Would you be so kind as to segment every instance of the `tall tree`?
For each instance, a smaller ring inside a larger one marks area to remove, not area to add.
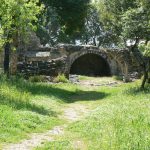
[[[74,31],[78,31],[81,30],[84,24],[84,20],[87,12],[87,10],[90,0],[42,0],[45,4],[47,6],[51,6],[56,9],[57,15],[58,13],[60,23],[64,31],[68,34],[70,34],[74,32]]]
[[[143,88],[148,77],[147,64],[147,62],[145,62],[144,58],[139,51],[138,47],[141,41],[144,41],[146,44],[150,39],[150,8],[150,4],[149,0],[134,0],[136,1],[123,0],[117,1],[119,0],[102,0],[98,2],[98,10],[99,8],[101,18],[106,30],[109,30],[111,33],[116,39],[116,45],[120,46],[127,47],[131,50],[139,62],[139,64],[143,67],[144,75],[144,79],[141,86]]]
[[[4,72],[8,74],[9,74],[9,58],[10,52],[12,47],[16,48],[18,45],[20,38],[20,37],[24,36],[23,40],[26,37],[29,30],[34,30],[36,26],[35,25],[36,21],[37,23],[37,15],[39,14],[43,7],[42,5],[39,5],[39,1],[37,0],[32,0],[28,1],[24,0],[1,0],[0,9],[0,43],[1,47],[4,47],[5,54],[4,59]]]
[[[107,39],[111,39],[111,34],[108,32],[104,31],[103,26],[100,20],[99,19],[99,13],[95,7],[90,2],[86,11],[86,15],[84,19],[84,24],[83,24],[81,29],[79,30],[74,30],[71,34],[67,34],[64,30],[60,23],[58,14],[56,10],[58,8],[51,7],[53,6],[48,6],[47,9],[44,14],[42,14],[40,19],[39,20],[39,24],[37,32],[37,34],[40,38],[43,45],[48,44],[51,46],[53,46],[59,43],[77,44],[85,44],[98,46],[107,46],[112,44],[112,41]],[[77,21],[80,22],[80,21],[81,20]]]
[[[81,31],[78,37],[78,39],[80,42],[80,43],[84,44],[93,45],[98,47],[102,46],[100,47],[110,47],[112,45],[112,41],[107,39],[111,39],[111,33],[110,35],[109,31],[105,31],[102,23],[99,16],[99,12],[92,3],[91,4],[88,9],[86,18],[85,19],[84,29]]]
[[[41,17],[39,22],[39,26],[37,34],[41,37],[41,35],[46,35],[45,37],[41,38],[44,43],[47,41],[46,38],[47,37],[50,41],[53,44],[59,42],[62,40],[63,40],[69,43],[69,40],[71,38],[70,42],[74,42],[74,36],[84,28],[85,17],[86,17],[89,4],[90,0],[39,0],[42,1],[40,2],[45,4],[45,12]],[[50,34],[51,36],[51,37],[49,36]]]

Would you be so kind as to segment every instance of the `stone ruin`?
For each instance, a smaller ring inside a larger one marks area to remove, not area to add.
[[[85,45],[80,46],[67,44],[59,44],[59,45],[49,48],[51,47],[43,47],[31,48],[25,51],[20,51],[20,52],[16,54],[12,54],[11,58],[10,69],[12,74],[17,73],[15,72],[20,73],[27,77],[35,75],[56,76],[59,74],[65,74],[68,78],[69,74],[75,74],[93,76],[111,76],[115,75],[119,76],[123,76],[125,81],[127,81],[140,75],[141,69],[136,60],[133,56],[129,51],[130,50],[122,49],[102,49],[97,47],[91,46],[83,46]]]

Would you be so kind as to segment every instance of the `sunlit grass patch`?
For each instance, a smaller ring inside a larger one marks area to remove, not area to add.
[[[135,83],[131,83],[123,84],[117,87],[98,87],[95,91],[104,93],[108,96],[102,97],[104,98],[99,97],[96,101],[92,101],[84,102],[85,105],[92,104],[90,107],[93,109],[85,118],[79,121],[70,124],[66,130],[65,134],[59,138],[54,142],[47,143],[38,149],[44,149],[49,148],[55,143],[59,148],[59,145],[64,150],[67,148],[59,143],[65,140],[69,140],[69,149],[75,149],[78,145],[78,149],[95,150],[127,150],[131,149],[140,150],[150,150],[150,91],[148,86],[144,91],[139,90],[139,82]],[[79,90],[73,97],[81,100],[77,103],[81,103],[82,99],[86,99],[81,95]],[[74,144],[77,140],[80,144]]]
[[[65,139],[67,140],[58,141],[54,141],[47,143],[46,143],[44,147],[38,147],[33,150],[73,150],[72,144],[69,140]]]
[[[42,132],[49,129],[53,128],[54,126],[59,124],[63,122],[58,118],[58,114],[60,113],[59,108],[58,108],[54,110],[52,106],[56,106],[57,102],[52,104],[51,106],[51,102],[46,108],[42,103],[36,103],[35,97],[36,98],[32,90],[37,85],[26,81],[23,79],[11,77],[8,80],[5,76],[1,76],[0,79],[0,132],[0,143],[11,142],[16,142],[26,137],[28,137],[28,134],[34,132]],[[43,101],[41,96],[39,101]],[[43,100],[44,98],[44,93],[43,95]],[[47,87],[47,89],[49,88],[51,87]]]
[[[37,83],[33,83],[20,79],[12,78],[14,79],[0,79],[1,84],[0,89],[0,143],[7,143],[16,142],[24,138],[27,138],[32,132],[42,132],[48,129],[52,129],[56,125],[64,123],[63,111],[70,106],[77,107],[81,104],[90,110],[91,110],[86,118],[68,125],[69,125],[64,135],[59,138],[47,143],[43,146],[36,149],[63,149],[61,150],[73,149],[79,144],[79,149],[98,150],[100,149],[105,150],[129,150],[127,149],[149,150],[150,146],[150,88],[148,87],[142,91],[139,88],[139,81],[133,83],[121,84],[115,87],[110,86],[90,87],[88,88],[84,86],[67,83],[55,84]],[[111,81],[106,79],[99,79],[107,82]],[[66,119],[65,123],[68,123]]]
[[[68,130],[74,133],[78,133],[78,136],[83,138],[87,140],[87,145],[89,150],[95,149],[110,150],[124,150],[133,149],[146,150],[150,149],[150,96],[150,92],[147,88],[146,93],[141,91],[137,94],[129,94],[127,90],[131,89],[131,84],[127,84],[126,86],[114,89],[120,94],[113,93],[109,96],[105,98],[106,102],[98,106],[88,117],[81,121],[71,124]],[[112,92],[111,89],[108,89],[108,92]]]

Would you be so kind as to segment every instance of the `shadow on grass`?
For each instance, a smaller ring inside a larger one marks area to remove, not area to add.
[[[75,94],[69,97],[71,98],[67,100],[67,103],[72,103],[78,101],[92,101],[101,100],[108,96],[110,94],[102,92],[90,91],[77,91],[76,94]]]
[[[39,95],[43,96],[42,95],[51,97],[55,97],[61,100],[66,103],[72,103],[76,101],[85,101],[100,100],[108,96],[108,94],[103,92],[91,91],[87,91],[79,90],[71,91],[64,89],[60,88],[61,84],[60,85],[56,85],[40,84],[32,83],[28,83],[26,86],[22,87],[18,86],[20,87],[17,88],[22,89],[28,92],[29,92],[34,96]]]
[[[20,109],[27,110],[38,113],[42,115],[46,115],[56,117],[57,115],[58,114],[54,111],[49,109],[44,108],[43,106],[37,105],[31,102],[30,99],[30,94],[26,92],[27,86],[30,90],[30,86],[31,87],[29,83],[24,81],[23,79],[12,78],[8,79],[4,76],[0,76],[0,104],[2,105],[6,105],[13,108],[13,109],[20,110]],[[34,89],[34,86],[33,87]]]
[[[23,109],[38,113],[42,115],[46,115],[56,117],[57,115],[57,113],[49,109],[46,109],[42,106],[38,106],[27,101],[23,101],[13,98],[10,99],[10,98],[6,96],[4,97],[5,96],[1,97],[0,95],[0,104],[9,106],[13,108],[18,110]]]
[[[150,94],[150,86],[147,86],[143,89],[142,89],[139,87],[132,87],[126,90],[125,91],[126,94],[135,95],[143,93],[142,94],[144,93],[145,94]]]
[[[44,108],[43,106],[39,106],[35,104],[34,104],[30,101],[30,97],[23,97],[22,93],[29,93],[33,96],[44,96],[53,97],[57,99],[66,103],[72,103],[78,101],[89,101],[100,100],[109,95],[106,93],[94,91],[85,91],[77,89],[76,88],[71,91],[71,89],[68,90],[64,88],[61,88],[61,84],[59,85],[40,84],[28,82],[23,80],[24,79],[15,79],[17,78],[13,79],[4,80],[2,84],[6,84],[10,89],[10,91],[12,87],[15,87],[20,94],[17,98],[17,96],[11,96],[11,94],[4,94],[4,95],[0,93],[0,104],[8,105],[9,106],[14,108],[15,109],[20,110],[18,109],[23,109],[35,112],[43,115],[56,116],[57,116],[57,112],[55,112],[49,109]]]

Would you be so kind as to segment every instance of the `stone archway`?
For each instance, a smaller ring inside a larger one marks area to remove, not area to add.
[[[19,61],[21,62],[11,63],[12,64],[17,64],[17,72],[25,74],[25,76],[35,75],[36,74],[40,75],[55,76],[59,74],[64,74],[68,77],[70,72],[73,73],[85,74],[97,76],[119,75],[123,76],[125,81],[127,81],[130,77],[131,73],[138,72],[136,71],[140,72],[141,70],[140,66],[136,63],[136,61],[132,55],[131,54],[129,50],[119,49],[100,49],[100,48],[88,45],[87,46],[83,45],[78,46],[76,45],[60,44],[55,47],[49,48],[46,47],[42,48],[25,51],[24,54],[22,53],[16,55],[20,58],[23,58]],[[82,72],[78,71],[79,67]],[[12,65],[11,68],[13,69]],[[93,62],[94,59],[94,64]]]
[[[110,76],[111,74],[110,68],[108,63],[107,62],[104,58],[97,54],[92,53],[88,53],[86,54],[85,54],[81,56],[76,59],[75,59],[70,68],[70,74],[86,75],[91,76]]]
[[[107,56],[104,52],[100,51],[99,51],[96,49],[87,49],[89,50],[84,50],[77,52],[73,53],[68,57],[68,61],[66,62],[69,62],[66,68],[69,75],[70,74],[77,74],[81,75],[96,76],[110,76],[112,72],[109,60]]]

